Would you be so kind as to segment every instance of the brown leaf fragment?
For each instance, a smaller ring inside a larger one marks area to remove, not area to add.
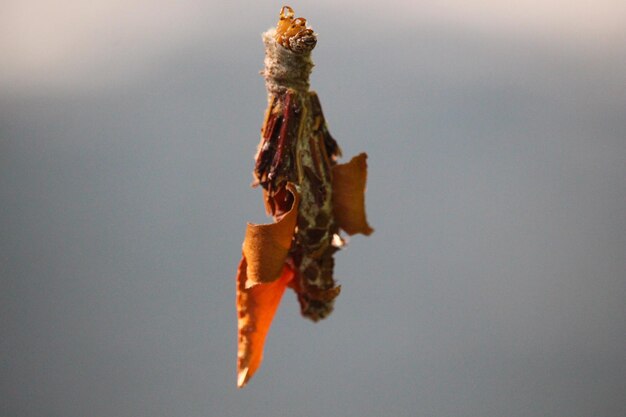
[[[373,230],[367,223],[365,210],[364,195],[366,186],[367,172],[367,153],[362,153],[352,158],[348,163],[335,165],[332,172],[333,178],[332,182],[333,198],[333,210],[338,226],[350,235],[361,233],[365,235],[371,234]]]
[[[341,150],[337,142],[331,135],[326,124],[325,118],[323,113],[318,95],[314,91],[310,91],[309,94],[311,98],[311,105],[313,118],[314,122],[313,126],[314,132],[321,134],[325,145],[326,157],[330,157],[334,161],[336,158],[341,156]]]
[[[243,254],[247,263],[246,274],[248,281],[244,284],[248,287],[258,284],[275,281],[280,275],[291,245],[296,224],[299,201],[299,196],[293,184],[287,184],[287,190],[293,195],[293,203],[291,207],[276,223],[259,225],[248,223],[243,244]]]
[[[246,283],[248,279],[246,275],[247,265],[245,255],[241,261],[238,269],[237,280],[238,343],[237,385],[240,389],[249,381],[259,367],[262,360],[264,343],[273,319],[285,289],[293,278],[295,272],[285,264],[279,278],[269,283],[258,284],[250,288],[246,288]]]

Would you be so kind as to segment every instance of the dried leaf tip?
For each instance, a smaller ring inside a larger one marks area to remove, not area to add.
[[[238,333],[237,384],[240,389],[250,380],[262,363],[264,344],[274,316],[277,310],[285,290],[293,279],[294,273],[292,269],[285,265],[279,278],[272,282],[260,284],[246,289],[247,273],[247,263],[244,255],[238,268],[237,285]]]
[[[315,34],[311,28],[307,26],[307,19],[300,17],[294,18],[295,13],[291,7],[285,5],[281,9],[279,16],[279,20],[276,27],[276,32],[275,39],[279,44],[295,53],[303,53],[310,52],[316,45],[317,40]]]

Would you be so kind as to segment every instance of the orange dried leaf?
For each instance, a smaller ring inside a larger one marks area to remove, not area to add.
[[[293,203],[291,208],[277,223],[257,225],[248,223],[243,244],[243,254],[247,263],[247,287],[261,283],[268,283],[277,279],[281,272],[291,245],[297,218],[299,196],[293,184],[288,184],[287,189],[293,196]]]
[[[361,233],[365,235],[371,234],[374,230],[367,224],[365,209],[364,197],[367,175],[367,153],[362,153],[352,158],[349,163],[335,165],[332,172],[333,176],[332,182],[333,196],[333,209],[336,221],[340,228],[344,230],[350,235]]]
[[[259,284],[246,289],[247,278],[246,274],[247,266],[245,257],[243,257],[239,266],[237,280],[238,341],[238,362],[237,371],[238,375],[237,384],[239,388],[243,387],[255,373],[262,361],[264,343],[272,321],[283,294],[289,283],[293,279],[294,273],[286,264],[279,278],[272,282]]]

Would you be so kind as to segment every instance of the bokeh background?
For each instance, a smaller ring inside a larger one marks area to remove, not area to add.
[[[319,34],[311,85],[319,93],[331,131],[348,157],[362,151],[369,152],[368,215],[376,231],[370,238],[354,237],[337,258],[336,276],[344,288],[331,317],[316,325],[301,318],[293,293],[287,293],[270,333],[263,366],[245,390],[235,389],[236,329],[234,278],[246,221],[265,222],[261,192],[248,188],[265,105],[260,33],[275,23],[281,3],[231,1],[3,0],[0,15],[0,416],[27,416],[502,416],[623,417],[626,413],[626,3],[621,0],[575,1],[344,1],[290,2],[298,15],[306,16]]]

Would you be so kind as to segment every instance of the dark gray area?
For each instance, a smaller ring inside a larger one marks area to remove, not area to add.
[[[265,221],[260,190],[250,190],[252,163],[266,102],[260,71],[263,57],[259,33],[273,23],[262,19],[225,40],[207,38],[163,55],[147,74],[132,84],[85,92],[0,92],[0,416],[420,416],[621,417],[626,415],[626,88],[626,48],[577,49],[535,39],[501,39],[437,26],[370,32],[358,29],[358,22],[317,13],[318,42],[312,84],[320,96],[330,128],[348,158],[361,151],[369,152],[368,215],[375,232],[370,238],[354,237],[337,258],[336,276],[343,288],[332,317],[316,325],[301,318],[293,293],[287,293],[269,335],[263,366],[245,390],[235,389],[236,329],[234,278],[246,221]]]

